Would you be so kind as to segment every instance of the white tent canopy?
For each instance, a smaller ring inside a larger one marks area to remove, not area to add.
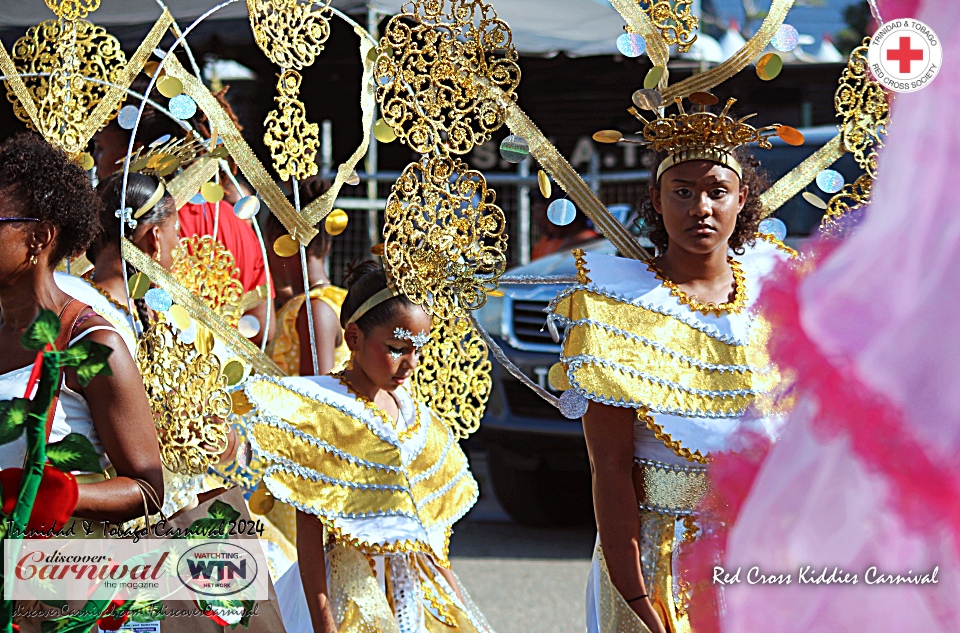
[[[547,55],[562,51],[569,55],[578,56],[616,53],[616,39],[623,31],[624,21],[606,0],[492,0],[499,17],[510,25],[517,49],[522,53]],[[143,24],[155,21],[161,10],[158,0],[102,0],[100,8],[89,16],[90,20],[103,26]],[[0,29],[27,27],[55,17],[42,0],[0,0]],[[165,3],[183,28],[197,17],[220,3],[213,0],[166,0]],[[351,14],[365,13],[367,5],[385,15],[391,15],[399,12],[404,0],[333,0],[333,6]],[[238,0],[216,12],[210,19],[241,19],[247,16],[246,1]]]

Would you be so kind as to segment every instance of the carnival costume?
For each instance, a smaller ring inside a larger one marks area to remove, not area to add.
[[[345,381],[336,376],[252,380],[243,389],[254,410],[252,442],[257,453],[269,463],[263,478],[271,494],[281,501],[314,516],[324,524],[328,540],[325,550],[329,595],[340,633],[371,630],[428,632],[449,630],[488,632],[488,625],[461,587],[462,601],[438,570],[448,566],[448,547],[453,524],[475,504],[479,490],[453,432],[422,403],[418,403],[401,387],[394,394],[401,412],[396,424],[374,404],[356,395]],[[312,631],[312,627],[297,565],[290,569],[278,585],[285,625],[289,631]]]
[[[301,344],[297,327],[297,320],[305,302],[305,294],[300,294],[289,299],[277,313],[277,332],[276,337],[267,352],[279,366],[289,375],[299,375]],[[332,285],[310,289],[310,298],[321,300],[333,310],[335,314],[339,317],[342,304],[346,296],[346,290]],[[344,341],[334,350],[334,366],[330,373],[341,371],[346,364],[349,351]]]

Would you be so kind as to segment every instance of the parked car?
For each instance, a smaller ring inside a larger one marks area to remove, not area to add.
[[[591,478],[581,422],[564,418],[556,409],[527,388],[499,365],[494,362],[492,391],[478,437],[486,445],[491,480],[498,500],[515,521],[531,525],[560,525],[585,524],[592,521]],[[560,345],[554,342],[545,327],[545,307],[564,286],[554,285],[505,285],[501,286],[504,297],[491,297],[477,313],[478,319],[516,365],[542,387],[554,392],[547,379],[549,368],[558,361]],[[806,144],[796,148],[773,138],[774,149],[756,151],[762,167],[773,180],[784,175],[837,134],[834,126],[803,129]],[[795,246],[816,227],[822,212],[796,195],[776,213],[787,224],[790,236],[787,241]],[[560,252],[510,270],[507,275],[576,275],[574,260],[569,252]],[[859,175],[859,169],[851,157],[846,156],[834,166],[850,183]],[[602,239],[581,246],[585,251],[615,255],[616,249],[609,241]],[[825,200],[831,196],[815,190]]]

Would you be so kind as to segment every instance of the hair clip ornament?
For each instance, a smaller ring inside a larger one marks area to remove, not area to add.
[[[137,220],[133,218],[133,209],[129,207],[122,209],[117,209],[115,212],[115,217],[122,220],[129,227],[131,231],[135,230],[137,226]]]

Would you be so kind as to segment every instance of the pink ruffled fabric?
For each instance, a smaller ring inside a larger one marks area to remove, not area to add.
[[[960,93],[960,4],[950,0],[928,0],[918,18],[936,29],[944,48],[943,68],[929,88],[895,97],[891,134],[881,155],[873,203],[858,233],[838,247],[820,245],[816,260],[823,263],[804,280],[785,269],[764,291],[761,303],[773,326],[772,359],[793,374],[798,404],[777,444],[745,455],[717,457],[711,478],[717,492],[704,510],[705,518],[726,524],[682,552],[681,559],[696,590],[690,614],[697,633],[767,630],[782,633],[821,631],[960,631],[960,459],[960,270],[960,214],[956,200],[954,171],[960,157],[960,130],[953,115]],[[868,585],[864,574],[875,564],[883,572],[920,575],[938,569],[937,585]],[[858,584],[800,584],[800,570],[809,565],[814,569],[858,574]],[[741,567],[741,582],[723,587],[722,598],[712,579],[717,560],[729,573]],[[754,565],[763,575],[790,574],[790,585],[749,584],[745,575]],[[885,20],[912,14],[920,2],[886,2],[879,5]],[[726,607],[719,619],[717,605],[722,601]]]

